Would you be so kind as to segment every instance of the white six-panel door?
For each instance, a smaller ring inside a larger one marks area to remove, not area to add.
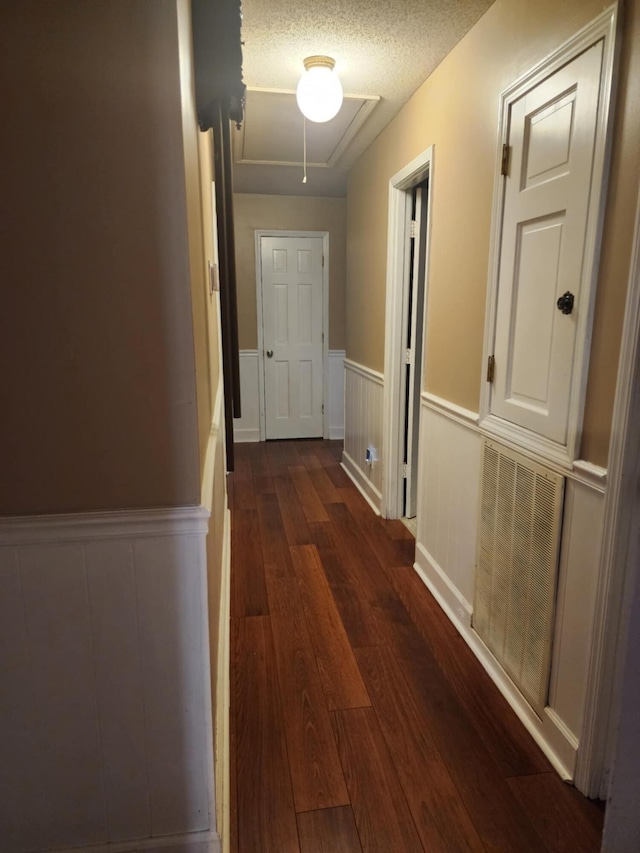
[[[260,237],[263,329],[266,439],[322,437],[323,432],[323,241],[321,237]]]
[[[508,175],[506,179],[500,255],[495,342],[495,373],[491,396],[490,413],[564,446],[567,442],[571,389],[575,377],[576,333],[579,312],[588,310],[587,299],[581,298],[594,154],[603,45],[600,41],[515,101],[510,110]],[[562,313],[557,301],[567,293],[573,297],[572,313]]]

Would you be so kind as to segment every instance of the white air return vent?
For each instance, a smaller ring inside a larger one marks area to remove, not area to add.
[[[564,478],[493,442],[484,440],[473,627],[536,712],[541,715],[547,699],[564,483]]]

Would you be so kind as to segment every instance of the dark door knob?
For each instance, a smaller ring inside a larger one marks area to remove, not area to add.
[[[567,315],[571,314],[573,309],[574,303],[574,296],[571,292],[567,291],[557,300],[557,307],[563,314]]]
[[[266,354],[268,358],[272,358],[273,356],[273,349],[272,351],[271,349],[266,351]]]

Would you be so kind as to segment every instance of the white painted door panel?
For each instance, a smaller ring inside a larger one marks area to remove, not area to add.
[[[261,263],[265,392],[266,439],[317,437],[323,435],[323,348],[322,237],[261,237]]]
[[[600,75],[603,51],[600,41],[514,102],[511,107],[509,136],[510,160],[506,184],[500,253],[495,344],[495,374],[491,397],[491,413],[564,446],[568,438],[571,387],[575,371],[577,317],[588,306],[580,300],[584,263],[595,144]],[[572,314],[562,314],[556,302],[567,290],[575,297]]]

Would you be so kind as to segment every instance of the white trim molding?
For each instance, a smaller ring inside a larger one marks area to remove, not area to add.
[[[25,545],[56,544],[122,539],[154,538],[172,536],[205,536],[208,529],[209,511],[201,506],[160,509],[149,509],[15,517],[0,517],[0,548]]]
[[[607,485],[607,469],[584,460],[578,459],[573,462],[573,470],[570,476],[574,479],[599,491],[604,493]]]
[[[404,414],[405,410],[404,393],[405,378],[402,370],[404,303],[403,293],[407,285],[409,256],[407,235],[411,216],[411,189],[429,177],[429,188],[427,206],[427,225],[424,304],[425,320],[428,297],[432,189],[434,177],[434,146],[430,146],[391,178],[389,183],[385,329],[385,359],[384,364],[385,392],[382,448],[385,460],[382,493],[382,514],[389,518],[398,518],[402,511],[401,505],[403,445]],[[422,348],[422,353],[426,353],[426,335],[427,325],[425,321]]]
[[[579,452],[588,373],[593,315],[598,274],[601,237],[606,199],[613,123],[612,119],[619,51],[619,19],[617,3],[607,9],[503,92],[500,101],[500,117],[495,169],[492,222],[481,383],[480,424],[488,436],[526,448],[532,453],[555,464],[569,468]],[[569,406],[567,441],[565,446],[532,433],[491,414],[491,386],[486,380],[484,367],[495,346],[499,261],[504,202],[503,181],[501,170],[502,147],[508,141],[510,108],[513,102],[601,39],[604,45],[592,172],[592,185],[585,243],[581,298],[588,309],[577,313],[577,323],[574,376]]]
[[[381,386],[384,386],[384,375],[380,372],[345,357],[344,362],[345,369],[358,374],[364,378],[373,382]]]
[[[384,400],[384,378],[380,373],[345,357],[345,434],[342,466],[377,514],[380,514],[383,459],[381,455],[382,427],[382,411]]]
[[[124,842],[117,842],[79,847],[63,848],[56,848],[55,853],[165,853],[166,850],[170,853],[223,853],[219,836],[214,832],[199,832],[195,833],[182,834],[153,838],[141,839]]]
[[[257,318],[257,348],[259,384],[258,388],[260,405],[260,441],[266,440],[266,419],[264,373],[263,307],[262,293],[261,242],[262,237],[291,238],[301,237],[321,238],[323,242],[323,279],[322,283],[323,295],[322,301],[323,307],[323,403],[324,407],[323,424],[323,438],[329,438],[329,414],[327,405],[329,390],[328,386],[329,378],[329,288],[330,244],[328,231],[308,231],[257,229],[255,234],[256,290]]]
[[[429,392],[422,392],[421,397],[423,404],[428,408],[432,409],[441,413],[452,419],[457,421],[466,426],[477,427],[479,420],[479,414],[475,412],[462,407],[443,398],[437,396]]]

